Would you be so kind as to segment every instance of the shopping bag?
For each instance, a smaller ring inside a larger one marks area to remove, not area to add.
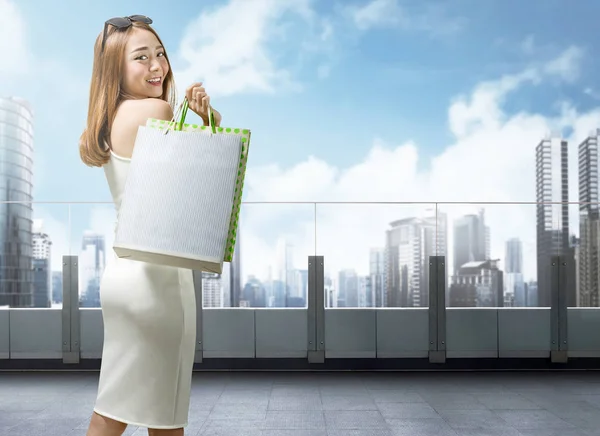
[[[250,138],[250,129],[215,127],[212,112],[209,116],[209,127],[185,123],[189,103],[185,100],[171,121],[149,119],[145,126],[139,126],[125,189],[118,215],[117,227],[113,248],[118,257],[158,264],[208,272],[221,273],[223,262],[231,262],[234,253]]]

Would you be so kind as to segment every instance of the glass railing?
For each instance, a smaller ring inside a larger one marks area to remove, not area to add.
[[[194,276],[202,281],[202,321],[199,325],[204,357],[304,357],[308,341],[316,336],[328,357],[426,357],[432,350],[432,325],[444,334],[433,351],[443,350],[447,357],[543,357],[567,349],[572,357],[600,356],[600,341],[588,333],[600,327],[598,288],[600,222],[593,209],[578,204],[494,203],[361,203],[343,202],[255,203],[243,203],[234,261],[224,264],[223,274],[202,273]],[[81,358],[99,358],[102,348],[102,318],[99,311],[100,283],[108,257],[115,255],[112,249],[116,216],[112,203],[4,203],[0,203],[0,239],[5,251],[0,254],[0,359],[58,358],[66,353],[80,353]],[[62,305],[64,255],[76,256],[77,290],[71,281],[64,284],[71,301],[79,300],[80,314]],[[310,286],[312,272],[323,282],[323,306],[311,299],[320,285]],[[324,271],[308,267],[309,255],[324,256]],[[446,305],[429,307],[431,291],[444,296]],[[431,269],[432,256],[443,256],[446,271]],[[219,310],[239,308],[259,310]]]
[[[446,306],[457,308],[549,308],[553,273],[551,258],[557,255],[573,259],[561,274],[568,274],[569,293],[566,298],[569,307],[598,307],[600,286],[600,223],[596,207],[579,204],[493,203],[383,203],[323,202],[286,203],[248,202],[243,204],[234,262],[224,264],[222,274],[202,273],[203,307],[307,308],[308,276],[307,256],[320,255],[325,256],[325,308],[391,308],[428,306],[428,256],[446,256]],[[0,306],[48,308],[62,306],[62,256],[78,255],[79,297],[81,307],[99,308],[99,285],[114,239],[115,211],[111,202],[69,203],[36,202],[32,203],[3,202],[0,223],[3,227],[0,233],[5,251],[2,255],[2,274],[0,278]]]

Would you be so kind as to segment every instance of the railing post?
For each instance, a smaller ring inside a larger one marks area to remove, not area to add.
[[[446,278],[445,256],[429,256],[429,361],[432,363],[444,363],[446,359],[446,304],[445,300]]]
[[[566,363],[568,359],[567,326],[567,293],[571,287],[570,278],[575,261],[568,256],[551,256],[551,278],[550,282],[551,288],[551,338],[552,342],[551,347],[551,361],[554,363]]]
[[[195,294],[196,308],[196,335],[195,356],[194,363],[202,363],[203,359],[203,301],[202,278],[202,271],[193,271],[193,278]]]
[[[307,355],[309,363],[323,363],[325,359],[325,336],[324,332],[325,318],[324,277],[324,256],[308,256],[308,281],[307,304],[308,314],[307,319],[308,323],[307,328],[308,336]]]
[[[63,266],[62,283],[63,287],[62,326],[62,341],[63,363],[70,364],[77,364],[80,360],[80,322],[79,299],[78,274],[78,256],[63,256]]]

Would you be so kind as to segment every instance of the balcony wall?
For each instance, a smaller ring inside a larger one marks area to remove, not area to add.
[[[198,303],[196,360],[198,364],[223,359],[228,361],[274,359],[279,362],[304,360],[317,368],[330,360],[359,359],[374,361],[394,360],[417,361],[446,364],[454,359],[494,359],[500,361],[508,359],[542,359],[552,362],[566,363],[569,359],[600,357],[600,336],[591,334],[600,328],[600,308],[567,308],[557,294],[553,306],[546,308],[470,308],[446,307],[444,278],[443,257],[431,257],[430,307],[406,308],[325,308],[323,282],[323,256],[310,256],[309,261],[309,295],[307,308],[204,308]],[[62,309],[0,309],[0,368],[10,366],[7,362],[55,361],[75,367],[88,360],[100,360],[103,344],[103,322],[100,308],[81,308],[77,302],[77,273],[69,269],[69,263],[76,264],[77,256],[65,256],[64,285],[64,303]],[[201,280],[196,280],[196,301],[202,301]],[[566,292],[557,284],[555,293]]]

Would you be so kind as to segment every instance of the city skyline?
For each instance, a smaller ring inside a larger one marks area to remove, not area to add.
[[[536,201],[535,148],[551,131],[568,142],[569,199],[577,199],[578,144],[600,125],[599,82],[595,74],[596,46],[577,21],[556,41],[556,34],[542,23],[525,22],[512,13],[493,23],[477,1],[462,9],[444,9],[436,22],[441,28],[465,14],[472,18],[442,38],[431,28],[407,29],[386,20],[386,15],[367,0],[334,11],[317,2],[306,2],[302,10],[285,1],[266,14],[263,4],[247,11],[247,19],[257,24],[255,38],[246,40],[248,53],[261,53],[262,65],[253,57],[215,57],[209,62],[197,63],[207,53],[239,53],[225,43],[238,22],[221,19],[244,5],[243,1],[216,2],[203,8],[190,4],[185,16],[179,11],[168,11],[170,19],[155,21],[170,51],[179,88],[187,81],[203,80],[227,123],[251,126],[255,132],[243,197],[247,202],[323,201],[354,202],[423,201]],[[4,95],[21,95],[34,106],[36,131],[34,188],[35,200],[111,201],[101,170],[85,168],[78,159],[77,138],[84,125],[89,76],[91,42],[103,26],[99,15],[87,15],[79,3],[47,10],[30,2],[2,1],[0,11],[18,30],[2,39],[11,41],[5,64],[12,68],[1,71]],[[275,262],[278,236],[285,236],[295,247],[294,264],[303,267],[309,254],[324,254],[331,273],[354,266],[360,274],[368,274],[370,248],[383,246],[390,221],[419,215],[414,204],[396,205],[259,205],[244,204],[242,223],[244,277],[251,272],[264,276]],[[114,216],[111,205],[72,204],[35,204],[35,217],[43,219],[59,253],[77,254],[81,235],[87,228],[105,234],[109,246]],[[536,279],[536,205],[484,205],[491,238],[490,257],[503,258],[503,242],[517,235],[523,242],[523,277]],[[80,38],[65,38],[54,32],[46,17],[60,13],[79,17]],[[472,212],[473,205],[440,205],[450,224],[456,217]],[[568,206],[569,233],[580,234],[578,205]],[[98,14],[112,15],[116,0],[98,6]],[[268,38],[273,27],[295,38]],[[247,66],[257,81],[237,80]],[[49,86],[47,77],[61,76],[64,86]],[[402,11],[397,1],[389,0],[387,13]],[[219,23],[208,36],[204,27],[192,23]],[[160,15],[156,5],[147,5],[147,13]],[[60,256],[52,256],[53,271],[60,266]],[[349,93],[359,82],[361,93]],[[453,232],[448,232],[448,247],[452,245]],[[552,11],[556,19],[571,20]],[[541,3],[522,6],[535,10]]]
[[[369,275],[370,271],[369,266],[365,266],[363,269],[369,272],[365,274],[360,272],[361,268],[354,265],[346,265],[341,271],[334,271],[328,269],[327,274],[337,286],[337,276],[343,270],[352,271],[361,277]],[[449,219],[447,226],[449,230],[447,234],[448,238],[447,249],[447,254],[448,264],[452,266],[453,260],[453,253],[456,248],[455,242],[453,236],[452,226]],[[242,268],[246,271],[240,286],[242,287],[254,277],[258,278],[263,283],[269,282],[268,278],[258,273],[247,268],[242,262]],[[288,253],[293,270],[299,270],[307,268],[300,262],[294,262],[294,258],[298,259],[303,257],[293,245],[287,243],[291,248],[291,253]],[[276,258],[277,254],[275,249],[273,256],[276,260],[273,264],[263,263],[264,268],[271,271],[271,275],[272,279],[278,275],[272,272],[278,269],[276,264],[282,260]],[[503,268],[502,264],[505,257],[505,248],[504,251],[497,256],[490,256],[493,258],[497,258],[501,259],[500,268]],[[486,243],[494,239],[494,228],[486,234],[492,238],[486,239]],[[111,235],[104,235],[107,249],[109,250]],[[85,232],[78,241],[72,241],[73,244],[81,247],[81,241],[85,236]],[[523,277],[525,282],[532,281],[536,281],[537,277]],[[448,268],[448,278],[454,274],[453,268]],[[480,215],[486,211],[480,209],[476,211],[476,215]],[[74,250],[71,254],[81,255],[80,251]],[[368,249],[384,248],[385,244],[381,247],[373,246]],[[279,238],[278,243],[280,244],[286,240]],[[98,231],[88,230],[87,232],[99,233]],[[503,246],[514,237],[506,241],[503,241]],[[458,221],[465,216],[458,216],[457,221]],[[243,240],[243,234],[240,234],[240,239]],[[252,246],[247,249],[252,252]],[[404,219],[410,219],[413,217],[405,217]],[[522,245],[518,235],[516,237]],[[329,262],[326,256],[326,264]],[[491,226],[484,226],[489,229]],[[382,230],[382,235],[386,232]],[[241,253],[245,253],[242,248]],[[485,253],[489,250],[484,249]],[[247,245],[243,244],[244,248]]]

